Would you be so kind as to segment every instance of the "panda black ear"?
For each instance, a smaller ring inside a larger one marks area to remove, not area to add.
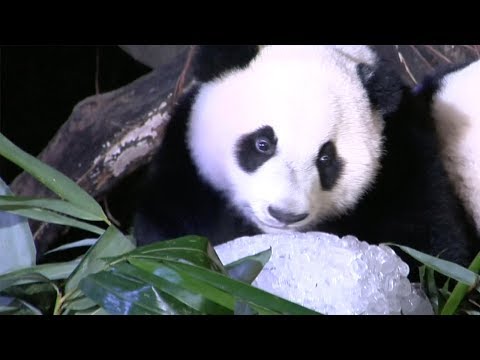
[[[193,69],[194,75],[200,82],[208,82],[221,75],[236,68],[245,68],[255,57],[259,51],[259,45],[197,45],[193,62]]]
[[[374,66],[362,63],[357,66],[357,73],[367,91],[368,95],[373,107],[378,110],[384,115],[387,115],[397,110],[401,102],[403,93],[405,92],[407,88],[398,74],[386,63],[382,61],[377,62]]]

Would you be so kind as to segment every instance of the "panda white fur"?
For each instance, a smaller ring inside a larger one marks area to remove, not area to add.
[[[198,47],[194,62],[194,73],[199,82],[175,107],[162,145],[152,164],[144,187],[135,222],[135,236],[139,245],[190,234],[204,235],[215,245],[244,235],[299,231],[323,231],[341,235],[354,235],[373,244],[392,242],[406,245],[466,265],[471,261],[478,240],[454,191],[441,160],[430,109],[424,97],[412,94],[391,68],[366,46],[297,46],[213,45]]]

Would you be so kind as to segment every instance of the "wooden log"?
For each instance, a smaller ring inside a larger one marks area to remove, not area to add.
[[[430,73],[439,67],[450,64],[461,63],[470,60],[480,58],[480,45],[374,45],[373,47],[397,69],[407,83],[411,86],[417,85],[426,74]]]
[[[39,156],[40,159],[63,173],[96,198],[100,198],[120,181],[148,161],[156,149],[161,143],[171,107],[179,93],[186,89],[191,82],[189,74],[185,67],[190,53],[188,48],[171,62],[160,67],[130,84],[115,91],[87,98],[76,105],[71,115]],[[52,193],[28,174],[22,173],[11,184],[12,189],[17,195],[42,197],[54,197]],[[61,230],[61,226],[31,221],[38,252],[43,253],[56,238]],[[187,85],[178,90],[179,78]]]

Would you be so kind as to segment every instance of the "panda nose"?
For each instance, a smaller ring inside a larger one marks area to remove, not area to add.
[[[290,224],[298,222],[308,217],[308,213],[300,214],[295,214],[283,211],[275,208],[269,205],[268,210],[268,211],[272,217],[285,224]]]

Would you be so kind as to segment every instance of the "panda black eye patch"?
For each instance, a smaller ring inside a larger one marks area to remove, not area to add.
[[[330,190],[333,188],[340,176],[344,165],[342,160],[338,157],[337,152],[335,145],[332,141],[328,141],[321,147],[317,156],[316,163],[317,168],[318,168],[321,185],[324,190]]]
[[[275,155],[276,151],[277,138],[275,136],[273,128],[269,126],[264,126],[249,134],[242,136],[238,141],[236,147],[236,157],[240,166],[245,172],[250,173],[254,172],[256,170],[268,160]]]

